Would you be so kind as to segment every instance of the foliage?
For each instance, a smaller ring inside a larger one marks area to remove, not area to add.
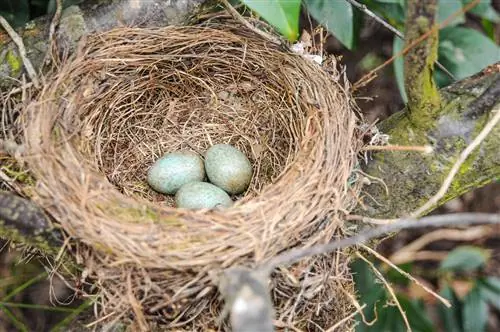
[[[485,331],[489,307],[500,309],[500,278],[489,276],[480,276],[481,268],[487,262],[489,255],[481,248],[470,246],[461,246],[450,252],[442,262],[436,276],[436,283],[439,287],[439,294],[450,301],[452,307],[448,308],[440,303],[431,303],[436,300],[423,297],[417,298],[406,291],[412,283],[393,270],[388,271],[385,277],[391,283],[393,288],[397,290],[396,296],[407,316],[413,331],[420,332],[431,332],[439,330],[431,321],[432,312],[437,310],[439,323],[448,331],[465,332],[478,332]],[[367,326],[359,317],[356,332],[399,331],[407,330],[401,315],[388,291],[364,261],[358,260],[351,265],[359,298],[361,304],[366,304],[364,312],[367,322],[376,319],[373,325]],[[399,267],[405,271],[410,273],[417,268],[411,262]]]
[[[492,6],[491,0],[482,0],[469,13],[481,21],[484,33],[465,27],[460,27],[466,20],[464,14],[460,12],[464,6],[473,0],[440,0],[437,15],[438,22],[442,23],[455,13],[460,13],[440,32],[439,61],[453,74],[456,79],[461,79],[479,71],[486,66],[500,59],[500,48],[495,44],[493,24],[500,22],[500,16]],[[356,45],[362,23],[362,15],[357,15],[358,9],[353,7],[348,1],[310,0],[303,0],[302,4],[312,16],[339,40],[343,45],[352,50]],[[298,12],[302,1],[273,0],[268,2],[256,0],[241,0],[260,15],[291,41],[295,41],[299,34],[298,27]],[[365,0],[359,2],[383,18],[400,31],[404,29],[406,6],[406,0]],[[402,60],[400,56],[394,63],[395,74],[402,97],[406,100],[403,84],[404,77]],[[451,83],[451,79],[442,72],[438,70],[435,77],[439,86],[444,86]],[[393,54],[397,54],[403,49],[403,42],[396,37],[394,41]],[[276,14],[277,5],[283,10]]]
[[[47,14],[53,14],[56,9],[56,0],[0,0],[0,15],[6,18],[13,27],[20,27],[24,25],[29,21],[37,17]],[[63,0],[63,8],[80,3],[85,0]]]
[[[271,22],[276,29],[289,40],[295,40],[298,36],[298,24],[300,9],[300,0],[271,0],[267,1],[257,0],[242,0],[248,7],[260,14],[263,18],[269,22]]]
[[[71,323],[84,311],[90,307],[92,300],[84,301],[76,300],[69,305],[49,305],[33,303],[35,301],[41,303],[45,302],[46,298],[40,298],[28,294],[37,293],[37,288],[46,290],[47,295],[49,295],[49,284],[47,281],[49,275],[37,260],[32,260],[26,263],[14,264],[5,264],[7,260],[3,260],[0,272],[0,330],[4,329],[15,329],[15,331],[31,331],[42,328],[51,332],[65,331],[67,326]],[[36,319],[40,312],[50,313],[42,323]],[[0,252],[0,260],[4,259],[1,254],[5,254]],[[6,317],[6,321],[1,319]]]

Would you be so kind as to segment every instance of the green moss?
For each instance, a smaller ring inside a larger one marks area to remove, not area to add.
[[[28,237],[24,235],[17,229],[6,224],[5,221],[0,219],[0,238],[8,239],[16,243],[33,246],[45,253],[51,255],[56,255],[58,250],[49,244],[46,239],[42,236],[38,236]]]
[[[16,56],[13,50],[9,49],[6,54],[6,60],[8,64],[10,67],[10,76],[15,78],[19,76],[21,72],[22,68],[22,60],[20,57]]]

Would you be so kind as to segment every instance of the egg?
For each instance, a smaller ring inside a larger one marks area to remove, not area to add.
[[[147,182],[153,189],[161,193],[168,194],[175,194],[180,187],[187,183],[195,181],[202,181],[205,177],[204,163],[200,156],[193,152],[187,151],[179,151],[166,154],[166,155],[156,161],[149,170],[147,176]]]
[[[205,155],[205,169],[210,182],[231,194],[238,194],[244,192],[249,186],[252,176],[252,167],[250,162],[244,154],[233,146],[226,144],[217,144],[208,149]]]
[[[209,209],[219,207],[230,207],[233,203],[228,194],[223,190],[212,184],[205,182],[191,182],[181,187],[176,193],[175,200],[177,207],[191,209],[200,209],[207,208]]]

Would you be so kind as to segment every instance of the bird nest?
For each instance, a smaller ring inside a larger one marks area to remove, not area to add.
[[[220,302],[215,281],[218,273],[231,266],[253,267],[290,248],[327,242],[342,233],[342,217],[353,206],[355,190],[348,184],[360,145],[355,129],[357,121],[346,82],[332,61],[321,66],[281,46],[273,44],[243,27],[227,24],[151,29],[123,28],[88,37],[68,60],[59,67],[21,118],[26,152],[23,159],[36,180],[31,196],[69,235],[69,250],[85,268],[84,273],[98,288],[97,305],[100,316],[109,320],[130,318],[144,330],[158,323],[190,330],[217,328]],[[212,144],[229,143],[243,151],[253,165],[253,177],[248,191],[237,197],[233,208],[204,210],[176,209],[171,198],[155,193],[146,183],[147,170],[162,154],[183,149],[203,154]],[[276,326],[292,326],[312,330],[319,326],[331,326],[350,314],[353,307],[349,299],[353,291],[344,254],[338,253],[311,258],[273,272],[270,288],[276,310]]]

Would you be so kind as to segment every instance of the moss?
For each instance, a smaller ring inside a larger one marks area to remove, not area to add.
[[[22,70],[22,66],[23,66],[22,60],[20,57],[16,56],[15,52],[11,49],[9,49],[6,54],[6,60],[10,68],[10,76],[14,78],[18,77],[20,74]]]
[[[59,249],[50,245],[44,237],[40,235],[31,237],[28,237],[22,234],[17,228],[11,227],[6,224],[4,220],[0,219],[0,238],[4,238],[19,244],[27,245],[35,247],[40,250],[44,253],[51,255],[56,255]]]

